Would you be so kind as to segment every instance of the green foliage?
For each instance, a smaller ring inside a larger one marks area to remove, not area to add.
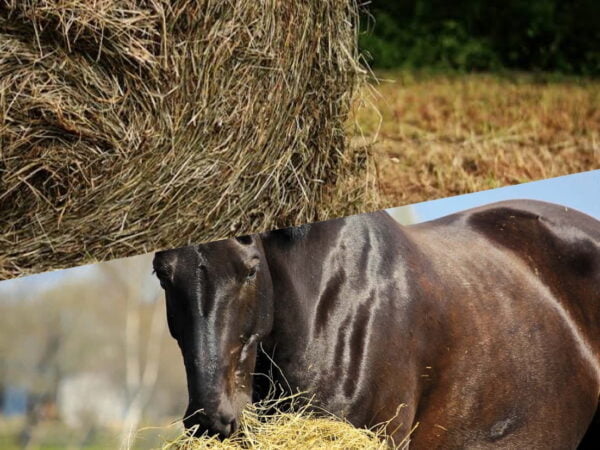
[[[420,68],[451,69],[464,71],[479,70],[495,70],[503,68],[549,71],[597,76],[600,72],[600,3],[596,0],[578,0],[571,2],[559,0],[507,0],[503,2],[485,0],[455,0],[451,2],[436,0],[375,0],[363,16],[360,46],[375,68]]]

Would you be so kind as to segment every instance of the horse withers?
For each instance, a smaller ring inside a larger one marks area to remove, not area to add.
[[[600,221],[560,205],[522,200],[496,203],[413,226],[401,227],[384,211],[156,253],[153,266],[165,292],[169,329],[181,348],[187,376],[189,404],[183,424],[197,434],[207,433],[227,437],[236,430],[242,409],[249,402],[259,400],[273,382],[259,373],[268,373],[290,390],[310,393],[319,406],[363,428],[386,422],[390,439],[398,444],[410,435],[410,448],[591,448],[600,434]]]

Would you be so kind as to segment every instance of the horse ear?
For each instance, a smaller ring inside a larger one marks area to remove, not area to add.
[[[248,235],[245,235],[243,236],[234,237],[236,241],[243,245],[251,245],[253,241],[252,236]]]
[[[305,238],[308,234],[311,228],[311,224],[305,224],[295,227],[290,227],[282,229],[271,231],[264,234],[264,238],[271,238],[283,244],[292,244]]]

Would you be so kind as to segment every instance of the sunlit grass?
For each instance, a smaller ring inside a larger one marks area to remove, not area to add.
[[[378,179],[387,206],[393,206],[487,189],[600,168],[600,80],[520,74],[439,74],[407,72],[389,72],[379,74],[380,82],[374,89],[366,89],[364,106],[355,114],[352,131],[358,144],[362,141],[361,132],[369,141],[377,136],[374,153],[378,169]]]

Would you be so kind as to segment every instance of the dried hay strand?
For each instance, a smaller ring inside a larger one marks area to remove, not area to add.
[[[268,400],[248,406],[243,412],[240,427],[232,436],[222,441],[215,437],[202,436],[197,439],[184,434],[163,446],[161,450],[202,450],[206,449],[225,450],[236,450],[254,448],[272,450],[296,448],[311,449],[360,449],[381,450],[393,448],[403,448],[407,442],[396,446],[386,438],[383,425],[370,429],[360,429],[343,420],[323,411],[316,411],[311,406],[311,400],[296,396],[289,398]]]
[[[356,213],[376,207],[370,159],[366,148],[349,149],[344,126],[354,94],[364,72],[359,64],[356,45],[358,15],[355,0],[322,0],[317,2],[262,0],[215,1],[153,0],[0,0],[0,279],[160,249]]]

